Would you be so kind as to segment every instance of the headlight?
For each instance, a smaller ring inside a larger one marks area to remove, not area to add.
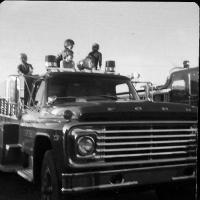
[[[82,136],[78,139],[77,143],[77,147],[78,153],[82,156],[88,156],[94,153],[95,147],[95,143],[92,137],[88,136]]]

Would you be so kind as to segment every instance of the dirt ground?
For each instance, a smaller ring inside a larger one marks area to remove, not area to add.
[[[12,173],[4,173],[0,172],[0,200],[39,200],[39,194],[34,187],[33,184],[30,183],[20,177],[16,174]]]
[[[39,193],[35,187],[34,186],[34,185],[28,182],[16,174],[12,173],[4,173],[0,172],[0,200],[39,200]],[[120,197],[120,195],[108,196],[103,193],[102,194],[101,196],[95,197],[96,200],[99,199],[108,200],[106,199],[113,200],[125,200],[123,199],[130,200],[158,200],[155,191],[151,190],[143,192],[132,193],[128,196],[124,196]],[[183,196],[185,197],[177,198],[177,200],[192,200],[191,196]],[[77,200],[87,200],[87,197],[81,198],[83,197],[74,198]]]

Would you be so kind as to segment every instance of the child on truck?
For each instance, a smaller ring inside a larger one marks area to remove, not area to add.
[[[102,55],[100,51],[99,53],[99,44],[96,43],[92,45],[92,50],[88,55],[92,62],[93,67],[91,67],[97,70],[98,70],[98,64],[100,69],[101,69],[102,63]]]
[[[27,62],[28,58],[26,54],[25,53],[21,53],[20,56],[21,64],[18,65],[17,70],[18,68],[18,73],[20,74],[27,75],[31,75],[33,71],[33,69],[32,65]]]
[[[73,52],[70,50],[68,50],[68,52],[63,59],[62,61],[61,59],[60,66],[62,68],[69,69],[75,71],[76,71],[75,66],[75,64],[73,60]]]
[[[65,59],[70,52],[74,53],[73,52],[72,50],[75,43],[74,42],[72,39],[67,39],[66,41],[65,39],[64,46],[64,50],[58,55],[56,59],[57,67],[60,67],[60,62]]]

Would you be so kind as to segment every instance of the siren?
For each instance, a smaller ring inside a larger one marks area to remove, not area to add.
[[[47,70],[51,70],[51,68],[56,68],[57,66],[56,60],[56,56],[52,55],[48,55],[46,56],[45,57],[45,66]]]
[[[191,63],[187,60],[186,60],[184,61],[183,62],[183,68],[187,68],[187,70],[190,66],[189,63]]]
[[[133,80],[137,82],[141,76],[140,74],[141,73],[135,72],[131,74],[131,80]]]
[[[111,60],[107,61],[106,60],[105,70],[106,74],[107,72],[110,73],[115,73],[115,61]]]

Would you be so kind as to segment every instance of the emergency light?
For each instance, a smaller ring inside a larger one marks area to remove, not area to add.
[[[45,56],[45,66],[47,69],[47,70],[52,68],[56,68],[57,67],[56,58],[54,55],[49,55]]]
[[[190,65],[188,64],[191,63],[187,60],[183,61],[183,67],[188,69]]]
[[[110,61],[106,61],[105,69],[105,73],[106,72],[114,73],[115,71],[115,61],[111,60]]]

